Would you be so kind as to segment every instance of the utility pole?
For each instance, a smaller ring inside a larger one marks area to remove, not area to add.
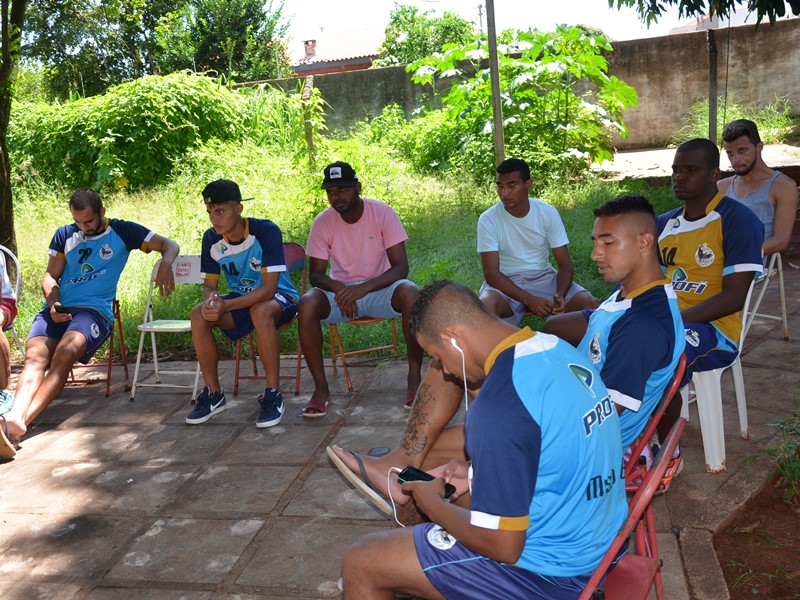
[[[504,160],[505,156],[503,121],[499,79],[499,71],[496,34],[494,8],[493,0],[486,0],[487,27],[488,33],[490,78],[492,98],[494,139],[496,162],[498,164]]]

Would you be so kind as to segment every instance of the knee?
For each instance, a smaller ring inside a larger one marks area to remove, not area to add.
[[[298,317],[299,323],[307,326],[314,325],[318,326],[322,319],[329,315],[330,309],[325,295],[316,290],[310,290],[303,295],[298,304]],[[323,311],[327,307],[327,312]]]
[[[205,319],[202,314],[201,307],[202,309],[202,303],[193,307],[190,313],[190,320],[193,327],[201,325],[205,323]]]
[[[374,550],[370,550],[370,539],[373,534],[368,534],[359,540],[346,551],[342,560],[342,576],[345,581],[352,581],[358,579],[367,579],[369,576],[368,561],[366,560]]]
[[[419,295],[419,288],[414,284],[409,282],[401,284],[395,289],[393,296],[393,306],[397,311],[406,313],[410,312],[413,305]]]

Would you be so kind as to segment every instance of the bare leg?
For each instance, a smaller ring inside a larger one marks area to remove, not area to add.
[[[202,372],[204,382],[210,393],[222,390],[219,379],[218,368],[218,352],[213,332],[214,327],[219,327],[227,329],[235,327],[231,315],[226,313],[219,321],[214,322],[205,320],[201,311],[202,304],[198,304],[192,310],[190,314],[192,333],[192,338],[196,355]]]
[[[325,294],[318,290],[312,289],[305,293],[300,300],[298,323],[299,337],[306,363],[313,379],[315,388],[308,406],[303,411],[314,410],[322,413],[330,399],[330,392],[325,374],[322,353],[322,340],[321,321],[330,315],[330,304]]]
[[[410,415],[406,429],[398,445],[388,454],[382,457],[361,456],[365,471],[378,492],[388,497],[386,474],[389,468],[411,466],[421,468],[426,457],[438,444],[440,436],[447,425],[459,409],[463,395],[463,386],[459,380],[445,376],[440,363],[436,361],[431,361],[420,387]],[[346,465],[355,473],[359,473],[359,468],[355,458],[349,451],[334,445],[333,450]],[[408,501],[409,497],[402,493],[396,479],[392,479],[392,496],[399,505]],[[459,442],[448,435],[442,440],[446,450],[436,453],[436,461]],[[462,435],[460,451],[439,462],[437,466],[464,455]]]
[[[407,393],[412,399],[420,386],[423,351],[410,331],[410,315],[412,306],[419,293],[417,287],[407,284],[401,284],[393,292],[392,305],[395,310],[402,313],[402,327],[407,348],[408,358]]]
[[[9,389],[10,384],[11,366],[11,354],[10,345],[6,336],[2,332],[2,330],[5,325],[6,314],[0,311],[0,390],[4,390]]]
[[[423,571],[416,554],[412,528],[390,530],[370,534],[362,538],[347,551],[343,559],[342,569],[345,597],[349,600],[394,600],[396,591],[417,597],[438,600],[443,598],[430,582]]]
[[[547,318],[542,329],[543,333],[553,334],[577,347],[585,334],[589,323],[582,313],[577,312],[555,315]]]
[[[250,312],[257,338],[258,351],[266,373],[266,386],[275,389],[280,389],[280,339],[276,324],[281,316],[281,307],[277,302],[272,301],[258,303],[250,308]]]
[[[568,313],[571,312],[583,310],[592,310],[598,307],[600,303],[598,299],[594,297],[589,291],[584,291],[574,295],[566,305],[564,311]]]
[[[501,318],[507,318],[513,316],[513,312],[506,299],[496,291],[490,290],[482,292],[479,298],[489,311]]]

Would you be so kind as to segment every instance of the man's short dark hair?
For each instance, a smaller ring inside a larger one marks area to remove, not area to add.
[[[694,151],[701,151],[705,156],[708,168],[711,170],[719,168],[720,152],[718,147],[712,142],[705,138],[696,138],[683,143],[677,148],[676,153],[680,153]]]
[[[645,197],[636,195],[622,195],[607,202],[601,206],[594,209],[593,213],[595,217],[609,217],[623,214],[640,213],[650,215],[655,219],[655,212],[653,206]]]
[[[412,337],[422,334],[434,340],[439,332],[454,324],[467,324],[479,328],[481,320],[492,316],[471,288],[449,280],[438,280],[422,289],[412,307],[410,322],[410,330]]]
[[[748,139],[754,146],[761,142],[761,139],[756,125],[753,121],[745,119],[737,119],[725,125],[722,135],[723,141],[729,143],[743,136],[747,136]]]
[[[94,190],[90,188],[79,188],[70,196],[69,206],[77,210],[84,210],[90,206],[93,210],[97,215],[103,207],[102,200],[99,194]]]
[[[501,175],[519,172],[523,182],[531,179],[530,170],[528,163],[522,159],[514,158],[509,158],[501,162],[496,168],[496,173]]]

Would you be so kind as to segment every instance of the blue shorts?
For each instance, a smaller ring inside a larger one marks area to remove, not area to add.
[[[733,363],[739,353],[736,344],[729,339],[710,323],[685,323],[685,333],[686,339],[685,352],[687,359],[686,369],[681,387],[689,383],[694,372],[703,372],[729,366]]]
[[[562,577],[540,575],[519,567],[497,562],[470,550],[461,544],[438,525],[431,523],[414,526],[414,539],[417,556],[425,574],[432,585],[446,598],[458,598],[462,600],[509,600],[513,599],[536,600],[574,600],[578,598],[593,574],[589,573],[580,576]],[[624,553],[627,543],[620,552],[620,556]]]
[[[103,344],[111,333],[113,324],[108,321],[98,312],[92,309],[84,308],[69,308],[69,312],[72,316],[72,320],[62,323],[54,323],[50,316],[50,308],[46,305],[35,317],[30,329],[28,340],[34,337],[43,336],[57,340],[61,339],[67,331],[79,331],[86,339],[86,353],[78,360],[82,363],[86,364]]]
[[[220,329],[229,339],[235,341],[243,337],[252,331],[254,327],[249,308],[244,308],[235,310],[229,312],[234,322],[234,329]],[[277,325],[277,329],[290,322],[297,316],[298,310],[297,304],[294,299],[285,296],[276,292],[272,299],[280,305],[282,312],[281,317]],[[220,296],[224,299],[229,299],[241,296],[235,293],[230,293]]]
[[[506,275],[516,286],[535,296],[543,298],[551,302],[556,292],[557,274],[554,268],[539,270],[534,270]],[[502,296],[506,301],[514,314],[510,317],[503,318],[508,322],[517,325],[521,322],[527,309],[525,304],[507,295],[484,281],[479,291],[479,296],[486,291],[492,291]],[[564,298],[565,306],[577,294],[587,290],[573,281]]]
[[[359,317],[367,317],[389,319],[400,317],[401,313],[394,310],[391,303],[395,289],[400,285],[406,283],[417,287],[414,283],[406,279],[401,279],[382,289],[371,292],[356,301]],[[330,306],[330,315],[322,321],[329,324],[338,324],[352,320],[343,316],[335,300],[335,293],[317,288],[327,296]],[[356,286],[357,282],[346,284]]]

